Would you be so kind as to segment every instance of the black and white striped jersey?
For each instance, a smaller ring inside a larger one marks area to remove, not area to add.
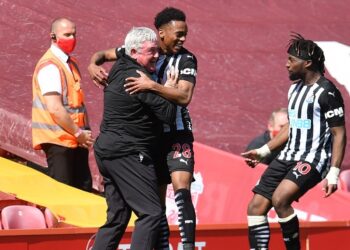
[[[294,83],[290,88],[288,94],[289,101],[288,106],[289,130],[289,138],[287,144],[278,157],[279,160],[294,161],[298,161],[303,160],[314,164],[320,173],[324,174],[330,163],[332,146],[332,137],[330,127],[343,126],[345,123],[345,116],[343,100],[341,94],[334,84],[322,76],[315,84],[310,85],[306,85],[301,81]]]
[[[163,55],[161,54],[157,62],[156,71],[158,82],[162,84],[166,83],[167,77],[167,72],[172,65],[179,73],[179,80],[185,80],[194,84],[196,84],[197,66],[197,60],[195,56],[190,52],[183,47],[177,54],[173,55]],[[164,132],[167,133],[171,132],[180,131],[192,132],[192,124],[188,109],[185,107],[177,106],[177,111],[176,120],[174,124],[170,125],[164,124]]]

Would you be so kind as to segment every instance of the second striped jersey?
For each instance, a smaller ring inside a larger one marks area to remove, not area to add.
[[[316,83],[307,85],[300,81],[293,84],[290,88],[288,94],[289,101],[288,106],[289,130],[289,138],[287,144],[278,157],[279,160],[294,161],[298,161],[303,160],[314,164],[322,175],[329,165],[331,157],[332,143],[332,135],[330,129],[331,127],[342,126],[345,124],[345,118],[344,105],[342,97],[339,91],[334,84],[324,77],[321,77]]]
[[[167,79],[167,72],[172,65],[179,72],[179,76],[178,80],[185,80],[195,85],[196,84],[197,68],[197,61],[195,56],[190,52],[183,47],[177,54],[173,55],[161,55],[157,62],[157,67],[156,72],[159,83],[164,84]],[[187,107],[177,106],[177,111],[176,120],[174,124],[170,125],[164,124],[164,131],[165,133],[181,131],[192,133],[192,124],[190,116]]]

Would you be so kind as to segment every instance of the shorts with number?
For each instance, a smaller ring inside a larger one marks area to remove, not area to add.
[[[253,192],[261,195],[270,200],[271,200],[274,192],[283,179],[288,179],[295,183],[300,189],[298,197],[299,198],[302,196],[310,189],[320,182],[322,179],[320,174],[314,165],[308,162],[304,161],[282,161],[275,158],[270,164],[261,177],[258,184],[253,188]]]
[[[184,171],[189,172],[193,174],[194,170],[194,161],[193,142],[193,138],[192,134],[186,133],[171,133],[163,135],[162,147],[161,150],[160,163],[157,169],[158,173],[158,177],[160,180],[160,184],[169,183],[170,177],[170,173],[177,171]]]

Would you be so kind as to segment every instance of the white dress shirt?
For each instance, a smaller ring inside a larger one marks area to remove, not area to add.
[[[37,78],[38,78],[38,82],[42,95],[43,95],[49,92],[56,92],[60,94],[62,94],[62,90],[60,73],[58,68],[57,66],[53,64],[49,64],[39,70]],[[61,49],[54,45],[51,45],[50,49],[53,54],[65,65],[68,70],[70,70],[69,66],[67,62],[68,58],[68,55],[64,53]]]

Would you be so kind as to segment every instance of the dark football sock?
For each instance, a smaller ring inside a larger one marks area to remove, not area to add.
[[[293,215],[286,218],[280,218],[279,221],[282,231],[283,237],[285,244],[287,250],[299,250],[301,249],[300,245],[299,234],[299,223],[298,218],[296,214],[293,214]]]
[[[195,211],[194,208],[191,197],[190,191],[186,189],[180,189],[175,192],[175,201],[178,208],[179,214],[178,214],[180,233],[182,242],[185,246],[186,243],[190,243],[194,248],[195,239],[196,217]]]

